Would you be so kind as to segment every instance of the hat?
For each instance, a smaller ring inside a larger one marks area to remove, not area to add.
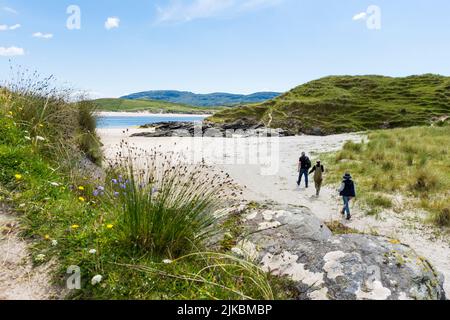
[[[345,173],[345,176],[344,174],[343,179],[348,180],[352,179],[352,177],[350,173]]]

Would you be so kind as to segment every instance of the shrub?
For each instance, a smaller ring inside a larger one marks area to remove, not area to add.
[[[193,166],[184,165],[173,159],[174,155],[169,156],[158,152],[148,153],[129,149],[119,154],[123,156],[113,162],[119,164],[117,176],[113,174],[107,204],[110,210],[116,213],[121,231],[125,242],[156,255],[162,255],[174,257],[190,252],[195,248],[201,248],[207,239],[220,230],[218,221],[226,190],[233,190],[229,178],[210,173],[210,169],[203,165]]]
[[[421,168],[416,171],[413,176],[409,186],[412,191],[420,192],[422,193],[431,191],[436,188],[439,184],[439,179],[430,168]]]

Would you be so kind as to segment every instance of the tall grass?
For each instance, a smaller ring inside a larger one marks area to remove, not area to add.
[[[205,240],[220,232],[219,220],[222,216],[220,209],[224,207],[224,201],[226,194],[233,190],[232,181],[226,176],[212,173],[210,168],[204,165],[187,165],[180,162],[174,154],[166,154],[156,151],[149,152],[124,146],[124,150],[118,153],[118,157],[111,164],[110,183],[106,206],[117,216],[124,241],[157,256],[176,257],[204,247]]]
[[[368,213],[377,213],[382,210],[393,206],[392,199],[392,194],[400,194],[410,200],[406,207],[420,207],[430,212],[430,221],[440,226],[450,226],[448,215],[448,203],[442,200],[450,197],[450,159],[448,145],[450,145],[450,126],[421,127],[378,131],[370,132],[369,137],[369,142],[361,144],[347,143],[341,151],[327,157],[326,161],[330,167],[328,181],[340,181],[342,172],[351,171],[358,185],[359,197],[368,209]]]
[[[52,76],[43,78],[37,72],[31,73],[27,70],[18,69],[12,76],[10,80],[1,85],[0,93],[1,111],[13,117],[16,122],[29,133],[29,138],[34,140],[35,147],[40,153],[57,160],[61,163],[70,162],[71,158],[66,158],[62,161],[62,157],[68,154],[72,157],[82,151],[89,158],[95,162],[100,163],[101,159],[100,143],[95,132],[96,123],[95,114],[95,105],[85,99],[83,94],[75,92],[71,89],[58,86],[56,81]]]

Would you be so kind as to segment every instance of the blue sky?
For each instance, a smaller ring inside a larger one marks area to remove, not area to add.
[[[251,93],[257,91],[286,91],[298,85],[323,76],[338,74],[379,74],[397,76],[425,73],[450,74],[450,1],[446,0],[340,0],[154,0],[70,0],[0,0],[0,72],[2,80],[8,77],[10,65],[20,65],[38,71],[44,75],[54,74],[61,82],[66,82],[80,90],[89,90],[94,96],[115,97],[138,91],[162,89],[186,90],[200,93],[217,92]],[[81,29],[68,30],[66,24],[69,16],[66,12],[68,5],[77,5],[81,12]],[[374,5],[380,10],[375,12],[367,9]]]

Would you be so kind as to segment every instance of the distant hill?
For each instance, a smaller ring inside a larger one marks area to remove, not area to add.
[[[216,106],[233,106],[241,104],[246,104],[259,103],[278,97],[281,93],[269,92],[260,92],[247,95],[224,93],[196,94],[191,92],[173,91],[166,91],[151,91],[136,93],[121,97],[124,99],[146,99],[160,101],[164,101],[173,103],[190,105],[195,106],[213,107]]]
[[[210,121],[220,123],[230,123],[238,121],[247,125],[261,124],[274,128],[282,128],[294,134],[302,133],[311,134],[328,134],[360,131],[372,129],[417,126],[415,125],[428,125],[433,121],[450,115],[450,78],[438,75],[428,74],[401,78],[378,76],[330,76],[301,85],[271,101],[251,106],[243,106],[222,111],[209,118]]]
[[[123,112],[146,111],[156,113],[202,114],[211,114],[220,110],[222,108],[198,107],[192,106],[161,101],[145,100],[116,99],[99,99],[94,101],[97,105],[99,111]]]

